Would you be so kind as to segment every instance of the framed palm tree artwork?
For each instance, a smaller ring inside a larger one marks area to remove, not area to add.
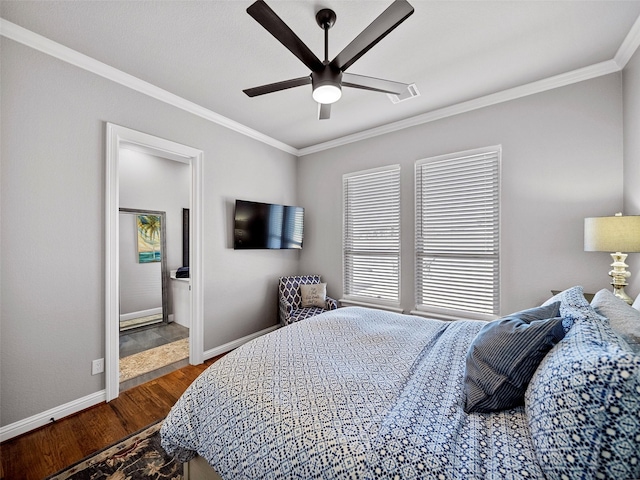
[[[139,263],[143,263],[160,262],[162,257],[161,246],[161,217],[157,215],[136,215],[137,229],[137,235],[138,257]]]

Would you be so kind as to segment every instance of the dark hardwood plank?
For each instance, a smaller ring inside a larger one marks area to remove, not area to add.
[[[111,402],[95,406],[0,444],[0,480],[40,480],[123,438],[128,435],[166,417],[170,409],[184,391],[200,373],[222,356],[221,355],[196,366],[189,365],[156,379],[120,393],[119,397]]]

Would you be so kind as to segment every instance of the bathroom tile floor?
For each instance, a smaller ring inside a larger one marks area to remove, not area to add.
[[[170,323],[168,324],[158,324],[147,326],[125,331],[120,333],[120,359],[139,353],[189,337],[189,329],[176,323]],[[190,359],[186,358],[173,363],[162,360],[156,365],[154,370],[147,372],[124,381],[120,382],[120,393],[131,388],[155,379],[177,369],[188,365]]]
[[[119,338],[120,350],[120,358],[128,356],[156,347],[180,340],[189,336],[189,329],[176,323],[171,323],[167,324],[158,324],[151,326],[138,328],[134,330],[128,330],[121,333]]]

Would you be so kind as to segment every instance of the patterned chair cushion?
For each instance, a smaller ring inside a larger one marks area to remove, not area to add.
[[[640,478],[640,373],[640,358],[625,348],[608,324],[608,320],[578,301],[565,309],[573,324],[563,340],[558,343],[543,360],[534,375],[525,394],[525,409],[538,460],[547,478],[575,478],[630,479]],[[574,291],[570,296],[577,301]]]
[[[296,309],[292,310],[290,314],[290,319],[289,323],[291,323],[306,319],[318,315],[328,310],[320,307],[304,307],[306,308]]]

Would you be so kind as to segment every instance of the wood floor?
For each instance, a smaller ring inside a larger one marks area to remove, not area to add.
[[[204,365],[194,366],[189,365],[164,376],[121,393],[118,398],[108,403],[101,404],[0,444],[0,480],[40,480],[64,468],[138,430],[158,420],[165,418],[170,409],[182,393],[203,370],[222,356],[207,360]]]

